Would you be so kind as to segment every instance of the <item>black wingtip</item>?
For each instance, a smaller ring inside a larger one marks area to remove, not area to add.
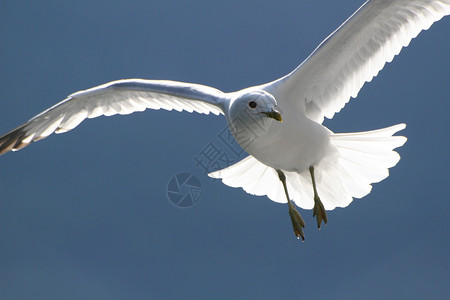
[[[1,137],[0,138],[0,155],[2,155],[12,150],[19,150],[29,145],[29,143],[27,143],[23,142],[24,137],[26,132],[25,132],[24,128],[26,124],[23,125],[13,130]]]

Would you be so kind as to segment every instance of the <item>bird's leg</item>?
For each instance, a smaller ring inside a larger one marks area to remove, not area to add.
[[[314,173],[314,167],[310,165],[309,171],[311,176],[314,193],[314,200],[313,217],[315,216],[317,220],[318,227],[320,230],[322,219],[326,225],[327,223],[327,215],[322,202],[321,201],[318,195],[316,185]]]
[[[282,182],[287,199],[288,204],[289,208],[289,213],[295,235],[299,238],[301,237],[304,242],[304,236],[303,229],[301,228],[305,227],[305,224],[301,216],[292,203],[289,196],[286,183],[286,179],[285,175],[281,170],[277,169],[277,173],[281,182]]]

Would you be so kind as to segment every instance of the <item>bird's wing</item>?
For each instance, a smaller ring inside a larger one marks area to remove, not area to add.
[[[223,112],[227,100],[224,93],[213,88],[201,85],[169,81],[133,79],[115,81],[86,90],[80,91],[70,95],[64,100],[34,117],[24,124],[0,137],[0,154],[13,150],[18,150],[28,145],[32,142],[45,138],[54,132],[59,133],[66,132],[74,128],[87,118],[93,118],[104,115],[109,116],[117,114],[129,114],[133,112],[146,110],[146,108],[196,112],[207,114],[211,112],[217,115]]]
[[[282,109],[297,109],[311,119],[321,124],[325,117],[331,119],[335,113],[341,110],[351,97],[355,98],[365,82],[371,81],[384,66],[386,62],[390,62],[401,51],[402,47],[406,47],[414,37],[444,16],[450,14],[450,0],[371,0],[366,2],[349,18],[317,47],[310,56],[291,73],[275,81],[259,87],[274,95]]]

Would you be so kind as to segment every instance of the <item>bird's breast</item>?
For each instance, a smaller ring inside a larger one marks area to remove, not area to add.
[[[245,143],[238,141],[247,152],[263,163],[271,167],[288,171],[302,172],[310,167],[319,163],[328,153],[332,152],[332,146],[329,139],[330,133],[325,127],[303,116],[287,116],[286,119],[283,115],[283,122],[273,121],[266,131],[252,140]]]

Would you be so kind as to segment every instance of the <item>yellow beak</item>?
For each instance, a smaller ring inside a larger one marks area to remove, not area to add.
[[[268,117],[272,118],[278,121],[282,122],[282,117],[279,111],[278,111],[274,109],[273,109],[269,112],[261,112],[264,114]]]

